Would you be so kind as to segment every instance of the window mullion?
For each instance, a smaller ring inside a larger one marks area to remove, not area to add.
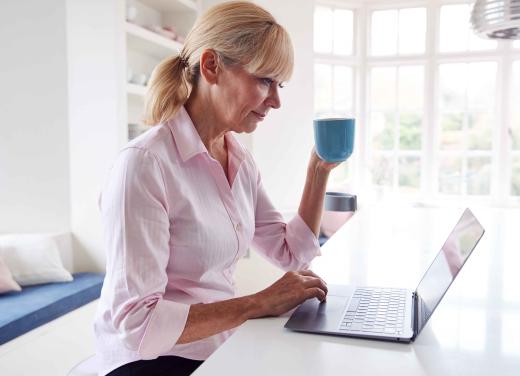
[[[393,176],[393,188],[394,192],[398,192],[399,188],[399,169],[400,135],[400,108],[399,85],[399,77],[400,67],[396,65],[395,70],[395,80],[394,93],[396,99],[395,103],[394,116],[394,139]]]
[[[438,113],[437,108],[439,87],[437,77],[438,67],[435,61],[436,37],[437,29],[436,16],[438,8],[430,4],[427,8],[427,19],[426,42],[425,48],[427,59],[424,72],[424,110],[422,136],[422,162],[421,190],[423,197],[427,200],[432,200],[438,189],[435,157],[436,159],[435,147],[437,139],[437,123]]]
[[[511,190],[512,159],[511,152],[512,148],[511,141],[509,137],[509,130],[511,126],[512,112],[512,91],[513,71],[512,69],[513,61],[511,53],[511,47],[503,53],[504,57],[500,60],[497,72],[497,81],[495,110],[496,128],[494,133],[493,152],[493,165],[492,188],[495,187],[494,192],[498,206],[507,203]]]
[[[357,106],[357,113],[358,125],[356,131],[358,135],[357,144],[358,150],[356,164],[355,185],[359,187],[366,187],[370,185],[369,178],[370,174],[367,173],[367,168],[362,164],[369,160],[368,150],[367,146],[369,141],[370,130],[370,126],[365,126],[368,122],[368,81],[367,63],[369,30],[368,13],[365,5],[358,9],[357,12],[359,22],[355,23],[355,48],[359,61],[358,69],[356,69],[357,80],[357,98],[359,98]]]

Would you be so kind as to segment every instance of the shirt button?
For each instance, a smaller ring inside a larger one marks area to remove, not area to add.
[[[236,229],[236,231],[241,231],[242,225],[241,227],[241,223],[237,223],[235,227]]]

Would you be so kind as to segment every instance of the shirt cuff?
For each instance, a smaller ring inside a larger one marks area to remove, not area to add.
[[[307,267],[314,258],[321,255],[321,250],[318,239],[299,214],[297,214],[292,220],[288,222],[286,229],[286,239],[290,249],[294,251],[293,255]]]
[[[143,337],[139,346],[138,352],[142,359],[154,359],[168,351],[176,344],[184,329],[189,313],[190,305],[184,304],[163,299],[157,302],[147,326]]]

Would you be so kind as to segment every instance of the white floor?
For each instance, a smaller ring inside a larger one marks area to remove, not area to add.
[[[79,362],[94,353],[94,338],[92,326],[97,304],[96,300],[45,325],[35,329],[28,333],[0,346],[0,376],[25,376],[29,375],[48,376],[56,376],[67,375],[68,371]]]

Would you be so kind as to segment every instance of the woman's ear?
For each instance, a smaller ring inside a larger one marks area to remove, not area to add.
[[[200,74],[207,83],[212,84],[217,83],[217,77],[219,73],[219,59],[217,54],[214,50],[206,49],[202,51],[200,59]]]

